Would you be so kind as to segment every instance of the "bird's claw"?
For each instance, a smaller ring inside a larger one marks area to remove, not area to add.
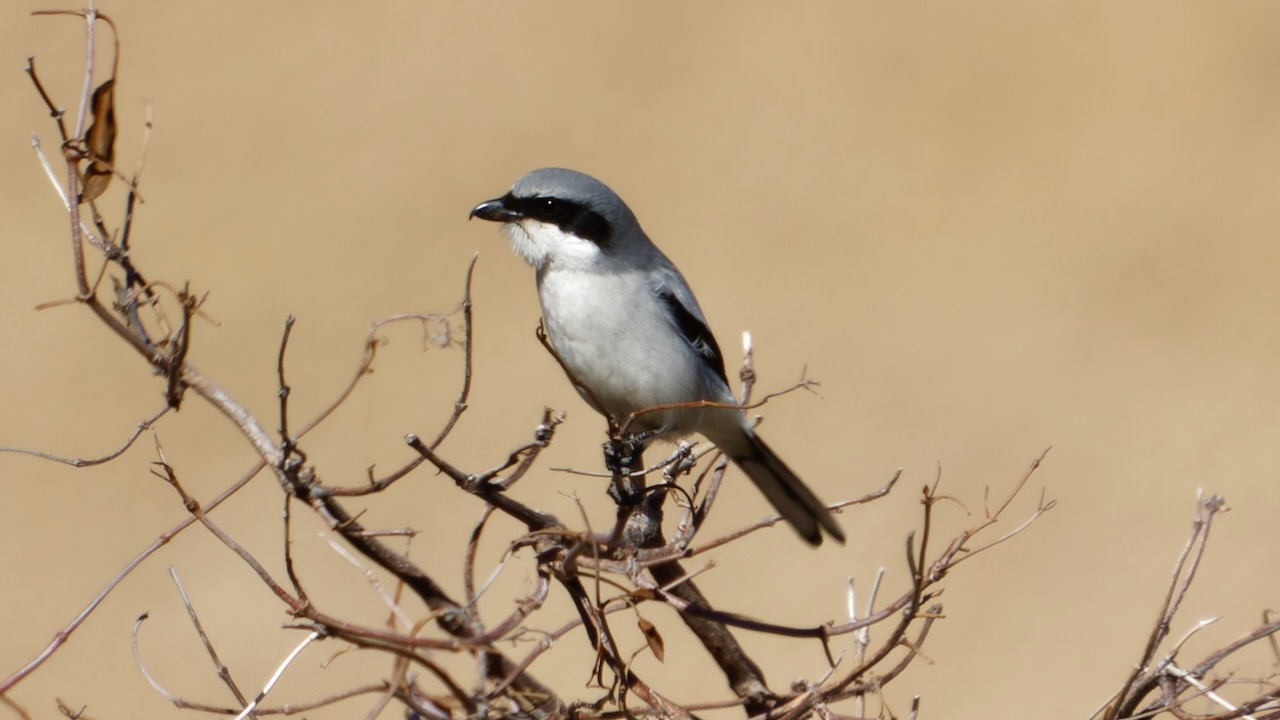
[[[633,471],[643,467],[643,452],[647,442],[658,433],[650,430],[619,437],[615,436],[603,445],[606,469],[615,477],[615,482],[610,486],[609,494],[618,504],[631,505],[638,503],[643,496],[643,480],[639,477],[632,478]]]
[[[623,474],[629,474],[633,469],[642,465],[642,455],[648,441],[656,435],[656,431],[649,430],[620,437],[612,437],[603,445],[606,470],[616,475]]]

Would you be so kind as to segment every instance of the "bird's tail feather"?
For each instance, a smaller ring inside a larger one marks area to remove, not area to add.
[[[711,438],[747,475],[786,521],[810,544],[819,545],[822,540],[821,529],[825,530],[841,544],[845,541],[844,533],[826,506],[774,452],[753,431],[744,428],[741,436],[734,432],[734,437],[722,439]]]

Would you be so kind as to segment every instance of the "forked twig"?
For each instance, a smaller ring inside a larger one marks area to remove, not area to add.
[[[197,522],[195,516],[189,516],[161,534],[148,546],[141,551],[110,579],[67,625],[57,631],[51,641],[27,663],[0,682],[0,696],[37,669],[71,638],[74,633],[101,604],[114,589],[141,564],[183,531]],[[235,494],[264,469],[265,465],[259,462],[207,504],[205,511],[210,512]]]

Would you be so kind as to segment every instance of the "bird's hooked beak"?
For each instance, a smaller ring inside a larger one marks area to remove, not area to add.
[[[499,222],[517,222],[523,218],[522,214],[509,208],[506,202],[510,195],[483,202],[473,208],[469,215],[469,219],[478,217],[484,220]]]

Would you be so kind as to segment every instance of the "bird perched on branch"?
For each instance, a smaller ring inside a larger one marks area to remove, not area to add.
[[[504,196],[478,204],[470,216],[500,223],[515,252],[534,267],[546,335],[558,359],[584,399],[599,412],[639,438],[672,438],[698,432],[719,447],[756,485],[787,522],[810,544],[820,544],[823,530],[842,543],[845,535],[825,505],[754,432],[730,390],[721,351],[690,288],[672,262],[652,243],[625,202],[603,183],[581,172],[549,167],[521,176]]]

